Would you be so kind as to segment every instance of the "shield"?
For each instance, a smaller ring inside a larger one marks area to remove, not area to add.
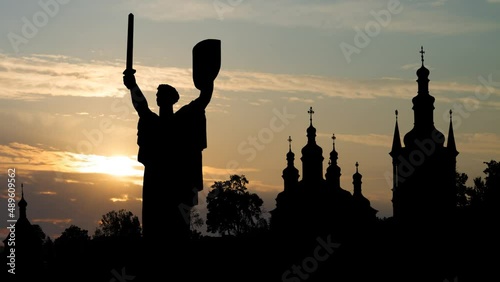
[[[194,46],[192,51],[193,61],[193,81],[196,88],[200,90],[203,85],[209,82],[213,82],[217,76],[221,67],[221,40],[215,39],[206,39],[201,41]]]

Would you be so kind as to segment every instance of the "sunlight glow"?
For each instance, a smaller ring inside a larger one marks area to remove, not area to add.
[[[125,156],[113,156],[109,157],[105,156],[90,155],[84,157],[85,161],[81,162],[77,170],[83,173],[100,173],[118,176],[140,177],[143,175],[143,171],[139,169],[137,161],[129,157]]]

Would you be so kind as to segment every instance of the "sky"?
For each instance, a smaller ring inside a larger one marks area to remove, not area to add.
[[[323,149],[325,174],[334,133],[339,166],[342,170],[341,187],[352,192],[352,178],[357,161],[363,178],[363,192],[381,217],[392,216],[391,146],[397,109],[401,137],[413,127],[412,97],[417,93],[416,70],[421,66],[420,47],[425,46],[425,66],[430,70],[430,93],[435,97],[434,124],[447,138],[449,123],[449,110],[453,108],[453,123],[458,152],[457,170],[469,176],[469,186],[475,177],[484,176],[485,162],[500,159],[500,55],[499,0],[364,0],[317,1],[213,0],[164,1],[156,0],[52,0],[26,1],[4,0],[0,4],[0,235],[2,240],[7,233],[9,168],[16,171],[16,200],[20,198],[20,183],[24,184],[28,219],[54,239],[72,224],[87,230],[92,236],[102,215],[112,210],[127,209],[141,218],[143,165],[137,161],[137,116],[122,80],[126,54],[127,19],[129,12],[135,14],[134,59],[137,80],[153,111],[158,112],[154,99],[157,85],[165,83],[175,86],[181,96],[175,110],[200,95],[192,80],[192,48],[199,41],[210,38],[221,39],[221,69],[214,85],[214,93],[206,112],[208,146],[203,153],[204,186],[197,209],[203,214],[206,209],[205,197],[214,181],[227,180],[231,174],[244,174],[249,181],[248,189],[262,198],[267,212],[274,208],[276,195],[283,190],[282,171],[285,167],[289,135],[296,165],[301,173],[300,150],[306,143],[306,129],[309,125],[309,107],[314,109],[313,124],[317,130],[317,142]]]

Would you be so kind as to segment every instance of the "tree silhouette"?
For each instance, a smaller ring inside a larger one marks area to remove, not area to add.
[[[65,229],[59,237],[54,240],[54,244],[55,248],[57,254],[62,260],[67,259],[75,260],[76,259],[80,260],[82,255],[87,251],[90,243],[90,237],[87,230],[81,228],[75,225],[71,225],[71,226]]]
[[[482,177],[478,177],[474,178],[474,186],[468,190],[468,194],[470,197],[470,204],[473,208],[482,210],[490,212],[494,209],[498,208],[500,201],[500,164],[496,161],[492,160],[489,162],[484,162],[488,167],[483,171],[486,175],[484,179]]]
[[[40,240],[41,244],[43,244],[46,240],[47,236],[43,230],[42,229],[40,225],[36,224],[32,225],[34,231],[37,235],[37,236]]]
[[[248,192],[246,186],[249,182],[244,175],[230,175],[230,179],[225,181],[220,181],[216,182],[211,186],[212,190],[207,194],[207,232],[218,233],[225,235],[241,235],[267,226],[267,221],[262,216],[262,208],[263,200],[257,194]]]
[[[492,207],[498,207],[500,200],[500,163],[496,161],[492,160],[489,162],[485,162],[487,168],[483,171],[486,175],[485,180],[486,191],[485,192],[486,202],[487,206]]]
[[[94,238],[105,237],[134,238],[139,238],[141,235],[141,228],[138,217],[134,215],[131,211],[127,211],[124,209],[117,211],[113,210],[103,215],[99,223],[99,227],[95,230]]]
[[[473,182],[474,186],[467,189],[467,194],[469,197],[469,204],[473,207],[479,207],[483,206],[486,198],[486,193],[487,187],[482,177],[477,177],[472,180],[474,181]]]
[[[47,262],[53,259],[53,248],[54,243],[50,237],[46,235],[46,234],[43,230],[40,225],[36,224],[33,224],[32,227],[33,227],[33,231],[37,236],[39,240],[39,244],[41,245],[41,256],[44,263],[49,263]]]
[[[470,188],[466,186],[466,183],[468,179],[468,175],[465,173],[461,173],[457,171],[456,172],[456,181],[457,201],[457,207],[462,208],[463,208],[469,205],[470,197],[468,194],[468,192]]]
[[[193,239],[202,237],[202,233],[198,230],[204,225],[204,221],[199,212],[196,208],[192,208],[190,212],[190,222],[191,238],[193,238]]]
[[[88,234],[88,230],[82,229],[79,227],[75,225],[71,225],[71,226],[67,228],[62,232],[61,236],[56,239],[55,240],[55,244],[59,244],[69,242],[86,242],[90,240],[90,236]]]
[[[500,215],[500,164],[496,161],[492,160],[489,162],[484,162],[487,167],[483,172],[487,175],[484,177],[475,177],[473,180],[473,186],[468,188],[465,184],[468,178],[468,176],[464,173],[456,173],[457,201],[457,207],[461,210],[463,215],[470,216],[476,219],[485,219],[485,217],[499,217]]]

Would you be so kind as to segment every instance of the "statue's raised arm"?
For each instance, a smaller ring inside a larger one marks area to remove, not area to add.
[[[128,16],[127,44],[126,64],[126,68],[122,75],[124,75],[123,80],[124,84],[131,92],[131,97],[133,105],[136,110],[141,117],[150,112],[146,99],[136,82],[135,75],[136,71],[133,67],[133,63],[134,23],[134,16],[131,12]]]
[[[149,108],[147,101],[144,95],[138,85],[137,85],[134,73],[135,73],[135,70],[126,69],[123,73],[124,74],[123,79],[124,84],[130,91],[132,103],[137,112],[140,117],[150,113],[151,111]]]

